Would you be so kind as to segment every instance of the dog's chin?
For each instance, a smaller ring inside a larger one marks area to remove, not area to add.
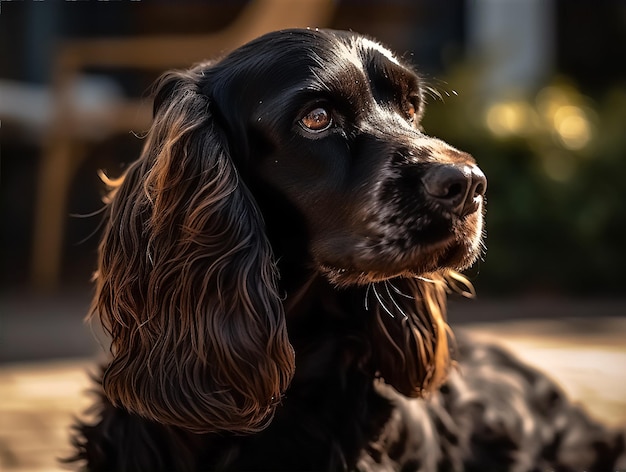
[[[333,284],[339,287],[343,287],[363,285],[401,277],[424,277],[428,278],[429,274],[449,270],[463,271],[473,265],[480,256],[480,241],[478,240],[472,244],[460,243],[459,242],[434,245],[403,254],[394,259],[392,263],[386,260],[378,260],[374,259],[362,260],[354,259],[354,263],[344,265],[337,263],[318,263],[318,271]]]
[[[333,284],[340,287],[371,284],[399,277],[428,277],[428,274],[449,270],[462,271],[473,265],[480,256],[484,247],[482,243],[484,218],[480,210],[467,217],[456,221],[451,225],[447,234],[441,236],[437,241],[426,244],[415,244],[407,249],[405,242],[399,244],[390,238],[390,243],[371,245],[367,238],[355,240],[349,237],[325,238],[313,247],[315,265],[318,271]]]

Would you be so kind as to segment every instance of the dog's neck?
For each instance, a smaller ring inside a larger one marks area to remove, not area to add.
[[[284,303],[287,320],[292,320],[306,318],[311,316],[319,318],[323,316],[338,317],[346,317],[346,304],[350,305],[350,318],[362,317],[358,314],[365,310],[365,299],[367,288],[358,286],[352,287],[337,287],[322,275],[314,271],[302,272],[298,275],[291,275],[289,280],[281,281],[281,288],[286,297]]]
[[[296,378],[306,376],[306,370],[299,368],[315,357],[318,368],[324,364],[324,358],[329,363],[322,368],[333,371],[338,375],[346,375],[349,370],[362,369],[369,357],[368,318],[372,316],[365,308],[366,287],[359,287],[338,289],[318,273],[311,273],[296,289],[288,292],[284,303],[290,340],[296,352],[298,368],[296,372]],[[375,375],[374,371],[366,373],[372,381]]]

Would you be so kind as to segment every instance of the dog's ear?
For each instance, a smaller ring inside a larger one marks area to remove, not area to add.
[[[396,279],[384,286],[376,296],[378,303],[373,306],[375,312],[370,324],[370,337],[372,346],[373,366],[384,380],[402,394],[411,397],[423,396],[439,386],[446,378],[450,363],[448,340],[450,330],[445,319],[447,290],[447,284],[444,275],[434,274],[427,279],[409,278]]]
[[[154,120],[140,158],[128,170],[109,202],[109,220],[100,245],[96,295],[92,309],[112,338],[112,360],[103,377],[104,391],[113,404],[151,420],[197,432],[226,430],[243,433],[258,431],[267,425],[294,372],[294,352],[288,340],[282,304],[277,290],[275,265],[260,212],[231,159],[224,133],[212,117],[210,98],[200,92],[199,84],[204,72],[200,66],[189,71],[168,73],[159,81],[156,92]]]

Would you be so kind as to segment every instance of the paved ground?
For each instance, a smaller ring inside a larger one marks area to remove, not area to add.
[[[73,417],[90,405],[90,398],[85,392],[89,387],[88,373],[95,368],[95,356],[102,350],[95,338],[81,320],[88,304],[88,294],[70,294],[49,298],[32,297],[21,294],[5,295],[0,300],[0,470],[13,472],[65,470],[56,464],[56,458],[68,453],[68,429]],[[455,328],[470,331],[474,336],[499,342],[512,349],[523,359],[551,374],[559,382],[574,401],[583,403],[589,412],[597,418],[614,425],[626,425],[626,301],[581,301],[530,299],[526,300],[478,301],[452,305],[450,319]]]

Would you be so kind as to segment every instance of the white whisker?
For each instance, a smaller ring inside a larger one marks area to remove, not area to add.
[[[395,292],[400,295],[411,300],[412,300],[416,299],[412,296],[408,295],[404,293],[394,285],[390,282],[388,282],[391,287],[394,291]]]
[[[369,293],[371,288],[373,284],[371,281],[367,286],[365,294],[364,307],[366,311],[369,311]]]
[[[429,283],[437,284],[436,283],[438,282],[435,280],[431,279],[421,276],[417,276],[416,279]]]
[[[408,317],[408,316],[398,303],[397,303],[395,299],[392,295],[390,291],[389,286],[390,285],[389,281],[385,281],[385,287],[390,300],[395,307],[398,311],[403,317],[405,319],[409,318]]]
[[[378,301],[381,307],[393,318],[396,318],[393,314],[387,307],[384,303],[380,295],[377,291],[375,285],[373,285],[373,290],[374,294]]]

